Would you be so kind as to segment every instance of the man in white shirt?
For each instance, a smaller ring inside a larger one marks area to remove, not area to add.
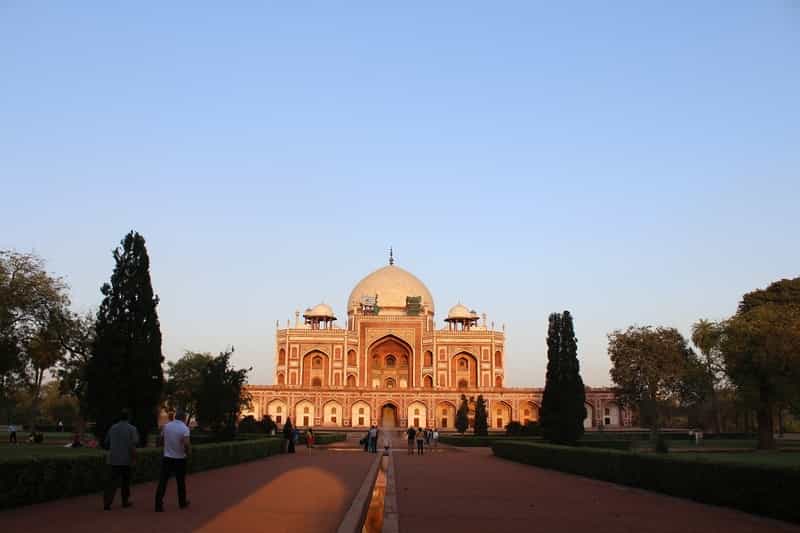
[[[155,512],[163,512],[163,499],[169,478],[173,473],[176,479],[179,505],[181,509],[185,508],[190,504],[187,499],[185,482],[187,455],[190,451],[190,430],[185,423],[186,417],[184,412],[179,411],[175,416],[174,420],[165,425],[162,432],[163,444],[163,456],[159,482],[155,498]]]
[[[15,425],[11,423],[8,427],[9,437],[9,443],[17,444],[17,429]]]

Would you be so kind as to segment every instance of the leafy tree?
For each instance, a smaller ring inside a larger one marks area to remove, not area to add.
[[[475,435],[484,436],[488,435],[488,416],[486,402],[481,394],[477,398],[475,411],[474,426],[474,431]]]
[[[236,423],[242,410],[249,407],[251,398],[245,387],[247,383],[247,374],[251,369],[235,369],[230,362],[230,358],[233,352],[233,348],[221,353],[207,364],[203,370],[200,385],[196,399],[197,417],[200,425],[223,437],[229,438],[235,434]]]
[[[469,424],[469,409],[468,402],[466,397],[463,393],[461,397],[461,402],[456,414],[455,426],[458,431],[463,434],[467,431]]]
[[[583,422],[586,416],[585,399],[585,388],[580,374],[577,353],[577,340],[574,333],[573,319],[568,310],[562,314],[556,313],[550,314],[547,340],[548,348],[548,363],[545,388],[543,395],[540,423],[543,436],[551,442],[567,444],[576,442],[583,435]]]
[[[659,403],[673,401],[679,398],[682,380],[685,375],[687,364],[692,355],[686,340],[675,328],[655,327],[650,326],[640,327],[631,326],[625,331],[617,330],[608,335],[609,340],[608,351],[612,365],[610,373],[613,381],[616,385],[618,398],[623,405],[633,405],[638,407],[644,420],[650,427],[652,440],[656,443],[660,422]]]
[[[90,312],[83,316],[75,315],[66,318],[61,325],[61,341],[66,354],[59,362],[56,371],[61,394],[69,395],[77,401],[80,417],[84,419],[88,416],[89,410],[87,396],[87,373],[95,336],[95,317]]]
[[[725,380],[725,372],[724,359],[720,348],[723,332],[723,324],[705,319],[700,319],[692,325],[692,342],[698,349],[701,355],[699,360],[701,372],[706,375],[704,380],[701,376],[696,376],[701,386],[705,385],[711,405],[714,421],[714,428],[717,433],[722,432],[721,416],[718,395],[718,390]]]
[[[214,358],[211,354],[187,351],[177,362],[168,362],[167,377],[164,388],[165,394],[165,406],[169,409],[175,411],[182,408],[186,413],[188,425],[197,412],[197,398],[202,382],[203,371]]]
[[[101,290],[104,298],[97,314],[94,339],[86,373],[87,409],[96,422],[96,434],[102,439],[122,408],[130,409],[130,422],[138,428],[141,446],[145,446],[150,432],[157,427],[157,417],[163,385],[163,372],[162,337],[156,308],[159,301],[153,290],[150,275],[150,263],[143,236],[133,231],[126,235],[113,255],[116,264],[109,283],[104,284]]]
[[[26,388],[30,394],[29,427],[34,425],[44,379],[48,372],[57,364],[64,354],[60,339],[59,324],[70,314],[67,287],[63,280],[46,272],[44,261],[36,255],[0,250],[0,408],[13,400],[15,391],[20,387]]]
[[[78,401],[73,396],[61,394],[58,381],[50,381],[43,386],[43,395],[41,403],[41,409],[43,413],[49,420],[52,425],[57,424],[58,421],[62,421],[66,427],[74,427],[79,420],[79,410]]]
[[[754,291],[745,295],[736,314],[726,322],[721,347],[729,377],[746,403],[756,409],[760,449],[770,449],[775,447],[773,420],[776,407],[781,404],[792,404],[800,395],[800,277],[793,280],[781,280],[770,285],[767,289]]]

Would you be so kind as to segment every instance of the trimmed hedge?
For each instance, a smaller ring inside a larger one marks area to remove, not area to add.
[[[346,433],[315,433],[315,445],[324,445],[342,441],[346,440]],[[300,436],[297,443],[305,445],[305,435],[301,432]]]
[[[486,447],[491,446],[494,441],[500,441],[541,442],[541,437],[521,437],[502,435],[477,436],[473,435],[458,436],[454,435],[442,435],[439,439],[440,443],[461,447]]]
[[[11,459],[0,461],[0,509],[21,506],[66,497],[102,491],[108,478],[109,469],[106,463],[106,453],[98,453],[94,455],[59,456],[32,459]],[[279,438],[265,439],[194,445],[186,468],[190,473],[237,464],[281,453],[283,444]],[[160,471],[161,450],[157,448],[137,449],[137,458],[132,474],[132,483],[158,479]]]
[[[586,448],[610,449],[627,451],[630,450],[634,442],[633,440],[621,440],[623,439],[613,440],[609,439],[607,440],[582,440],[577,443],[577,446]]]
[[[800,508],[797,504],[797,488],[800,484],[800,469],[727,462],[716,462],[711,459],[691,459],[666,455],[640,454],[620,451],[505,441],[496,441],[491,445],[496,456],[519,462],[655,491],[701,502],[731,507],[749,512],[800,523]]]

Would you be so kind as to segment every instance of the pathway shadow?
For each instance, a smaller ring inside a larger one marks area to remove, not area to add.
[[[335,453],[317,449],[310,455],[303,453],[281,455],[253,462],[191,475],[186,480],[191,507],[178,510],[175,483],[171,480],[165,500],[165,513],[153,512],[156,483],[139,484],[132,488],[133,508],[121,509],[118,500],[111,512],[103,512],[100,493],[0,512],[0,529],[4,531],[25,531],[31,533],[51,531],[84,533],[88,531],[119,532],[167,530],[172,532],[187,531],[324,531],[335,530],[366,474],[372,459],[368,454]]]

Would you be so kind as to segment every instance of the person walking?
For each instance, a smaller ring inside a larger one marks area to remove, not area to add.
[[[416,431],[417,454],[422,456],[424,453],[424,433],[421,427]]]
[[[434,449],[438,449],[439,434],[438,430],[434,426],[432,433],[432,440]]]
[[[121,492],[122,508],[131,507],[130,494],[131,466],[135,463],[136,453],[136,448],[139,438],[137,429],[128,422],[129,415],[127,410],[122,410],[119,419],[107,432],[104,441],[104,448],[109,450],[107,463],[110,467],[109,479],[104,492],[104,510],[110,511],[117,489],[118,482],[121,486]],[[72,447],[76,447],[73,440]]]
[[[17,429],[16,427],[13,423],[8,426],[9,436],[9,444],[17,444]]]
[[[408,455],[414,455],[414,443],[416,431],[413,427],[409,427],[406,432],[408,445],[407,447],[408,451]]]
[[[313,430],[310,426],[306,431],[305,433],[305,437],[308,453],[310,456],[311,452],[312,447],[313,449],[315,439],[314,435]]]
[[[186,496],[186,486],[185,481],[187,457],[191,450],[190,443],[190,430],[185,423],[186,417],[184,412],[178,411],[175,416],[175,420],[166,424],[163,430],[163,452],[160,476],[155,498],[155,512],[163,512],[163,500],[169,478],[174,474],[176,479],[179,507],[184,510],[190,503]]]
[[[294,434],[294,429],[290,418],[287,417],[286,423],[284,424],[283,431],[283,435],[286,442],[287,449],[287,453],[295,453]]]
[[[369,450],[371,453],[375,453],[377,448],[377,429],[375,425],[372,425],[369,431]]]

